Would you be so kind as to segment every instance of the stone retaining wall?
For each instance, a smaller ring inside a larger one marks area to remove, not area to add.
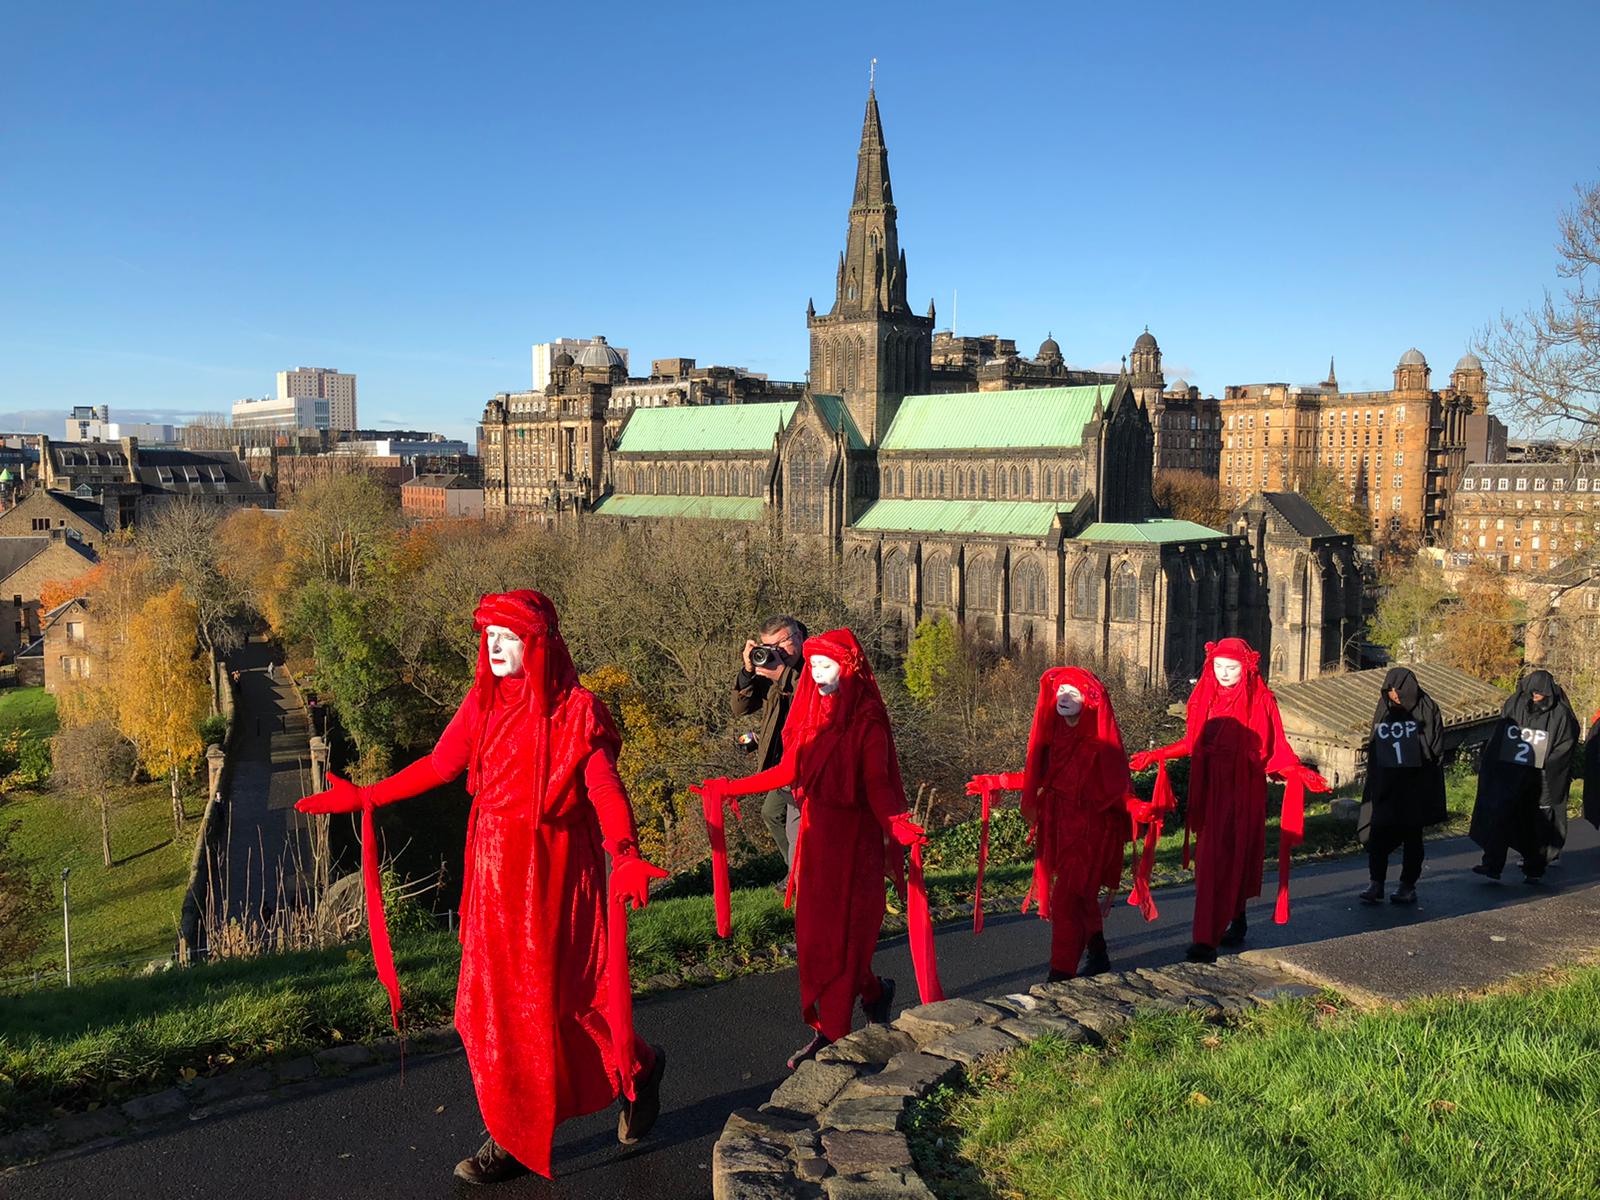
[[[1317,994],[1319,989],[1296,983],[1270,968],[1228,959],[1216,964],[1178,964],[1034,986],[1030,991],[980,1000],[954,999],[907,1009],[890,1025],[868,1026],[824,1049],[814,1061],[802,1064],[759,1108],[734,1111],[715,1147],[712,1164],[714,1200],[932,1200],[933,1195],[916,1172],[903,1126],[909,1106],[944,1083],[960,1079],[968,1066],[1049,1034],[1077,1042],[1100,1044],[1130,1020],[1136,1009],[1194,1009],[1217,1021],[1282,997]]]

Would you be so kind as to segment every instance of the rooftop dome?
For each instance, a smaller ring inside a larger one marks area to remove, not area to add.
[[[553,361],[553,366],[560,367],[570,367],[574,365],[574,360],[571,354],[565,351],[561,351]]]
[[[607,368],[624,365],[624,360],[618,352],[607,344],[604,337],[598,336],[581,348],[575,358],[576,366]]]
[[[1039,360],[1062,361],[1062,354],[1060,346],[1048,333],[1046,338],[1040,345],[1036,358]]]
[[[1158,349],[1158,343],[1147,327],[1144,332],[1137,338],[1134,344],[1134,349]]]
[[[1454,371],[1480,371],[1484,369],[1481,360],[1474,354],[1470,352],[1463,355],[1455,365]]]
[[[1398,366],[1427,366],[1426,359],[1418,348],[1412,347],[1401,356]]]
[[[1179,378],[1170,385],[1167,390],[1172,393],[1187,393],[1190,389],[1190,385],[1186,380]]]

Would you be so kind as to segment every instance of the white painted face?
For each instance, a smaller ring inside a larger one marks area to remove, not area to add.
[[[524,642],[509,628],[490,624],[485,631],[491,671],[496,678],[516,677],[523,673],[525,650]]]
[[[812,655],[810,659],[811,675],[821,695],[826,696],[834,694],[838,689],[841,671],[839,664],[834,660],[822,655]]]
[[[1219,684],[1226,688],[1234,687],[1242,677],[1243,671],[1242,664],[1237,660],[1223,657],[1219,657],[1214,660],[1214,674]]]
[[[1062,684],[1057,690],[1055,706],[1059,715],[1070,722],[1074,722],[1083,709],[1084,703],[1083,696],[1079,690],[1070,684]]]

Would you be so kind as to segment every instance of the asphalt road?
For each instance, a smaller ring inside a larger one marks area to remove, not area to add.
[[[391,1200],[481,1193],[451,1180],[453,1163],[476,1149],[482,1135],[465,1059],[458,1053],[409,1064],[402,1084],[396,1069],[383,1069],[288,1100],[269,1099],[242,1112],[59,1159],[0,1180],[0,1194],[36,1199],[215,1197],[239,1200],[294,1200],[321,1196]],[[785,1074],[783,1061],[809,1034],[798,1019],[796,978],[792,970],[642,1000],[635,1009],[639,1030],[669,1051],[662,1116],[650,1139],[627,1149],[615,1143],[616,1109],[567,1124],[557,1135],[555,1182],[529,1178],[493,1190],[506,1197],[582,1197],[592,1200],[710,1197],[710,1151],[730,1109],[762,1103]],[[1431,843],[1417,908],[1361,907],[1354,898],[1366,880],[1365,859],[1347,859],[1297,869],[1292,922],[1283,928],[1271,924],[1270,895],[1252,905],[1250,947],[1269,947],[1322,940],[1376,929],[1417,926],[1474,911],[1524,904],[1555,893],[1571,893],[1600,881],[1600,836],[1587,824],[1574,822],[1568,850],[1540,889],[1523,885],[1514,864],[1498,886],[1470,874],[1477,850],[1464,839]],[[980,937],[959,923],[940,928],[937,948],[947,995],[980,996],[1022,989],[1043,978],[1050,931],[1037,918],[993,911]],[[1188,887],[1158,890],[1159,920],[1145,926],[1134,909],[1118,902],[1106,925],[1115,966],[1155,965],[1177,960],[1188,944],[1193,892]],[[899,979],[901,1003],[915,1002],[915,984],[904,940],[896,937],[879,948],[878,970]]]

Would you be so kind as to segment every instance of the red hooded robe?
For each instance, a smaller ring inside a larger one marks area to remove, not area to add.
[[[608,920],[605,849],[619,859],[637,856],[632,809],[614,769],[621,738],[604,704],[580,685],[551,602],[537,591],[483,595],[473,619],[480,636],[489,625],[508,627],[524,642],[524,672],[518,677],[496,678],[490,668],[486,636],[481,636],[474,684],[430,755],[381,783],[365,789],[364,859],[375,959],[398,1018],[400,997],[376,883],[376,850],[371,828],[371,807],[423,792],[466,773],[473,802],[469,815],[460,914],[461,963],[455,1014],[485,1124],[494,1140],[531,1170],[549,1176],[553,1133],[558,1123],[607,1107],[653,1065],[655,1053],[633,1033],[622,903],[613,898]]]
[[[884,842],[896,816],[906,814],[906,802],[888,715],[863,651],[851,630],[839,629],[805,640],[804,659],[822,655],[840,664],[840,687],[830,696],[821,695],[808,669],[802,672],[783,732],[784,757],[771,768],[742,780],[721,783],[707,803],[720,810],[721,798],[792,787],[802,815],[789,881],[795,912],[798,967],[804,1020],[834,1041],[848,1033],[857,996],[870,1003],[879,996],[879,982],[872,970],[872,958],[885,913],[884,879],[891,862],[897,878],[904,858],[889,859]],[[924,1001],[941,999],[924,899],[921,914],[913,913],[912,940]]]
[[[1264,870],[1266,811],[1266,775],[1272,773],[1288,777],[1281,830],[1279,924],[1287,919],[1287,850],[1303,836],[1303,793],[1300,764],[1285,735],[1276,700],[1259,673],[1259,656],[1242,638],[1230,637],[1207,645],[1207,658],[1187,705],[1185,738],[1153,754],[1160,759],[1192,756],[1188,790],[1187,829],[1198,841],[1195,854],[1196,900],[1193,927],[1193,941],[1215,948],[1231,920],[1244,911],[1248,900],[1261,894]],[[1240,681],[1231,688],[1222,687],[1213,671],[1216,658],[1236,659],[1243,667]]]
[[[1124,849],[1132,831],[1128,812],[1129,774],[1124,747],[1109,697],[1097,676],[1078,667],[1059,667],[1043,673],[1030,736],[1021,797],[1022,812],[1033,831],[1036,860],[1033,893],[1041,914],[1052,919],[1052,968],[1074,973],[1089,937],[1102,929],[1103,919],[1098,897],[1102,888],[1114,891],[1120,886]],[[1077,724],[1071,725],[1056,712],[1057,690],[1064,685],[1074,686],[1084,699]]]

